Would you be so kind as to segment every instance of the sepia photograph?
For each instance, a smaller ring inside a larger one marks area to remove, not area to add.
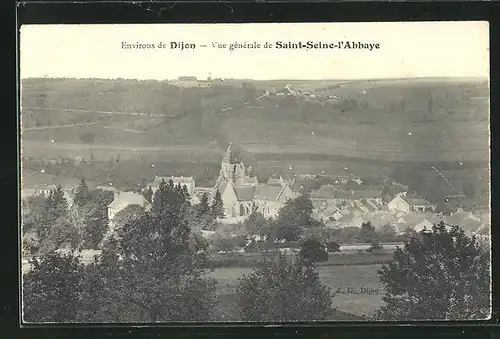
[[[21,25],[19,43],[19,162],[21,323],[25,325],[48,324],[231,324],[262,323],[458,321],[491,319],[490,125],[489,24],[481,21],[434,22],[179,24]]]

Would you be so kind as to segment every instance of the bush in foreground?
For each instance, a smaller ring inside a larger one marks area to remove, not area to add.
[[[277,260],[265,261],[249,275],[244,275],[239,281],[237,288],[239,312],[243,321],[253,321],[272,322],[326,320],[332,313],[332,296],[328,288],[321,284],[317,273],[312,265],[300,260],[289,261],[283,256],[279,256]]]
[[[384,305],[377,313],[376,317],[385,320],[471,320],[486,319],[490,313],[490,253],[473,237],[466,236],[463,230],[456,226],[450,229],[441,223],[434,226],[431,232],[421,232],[418,237],[412,237],[403,249],[396,250],[393,260],[390,264],[384,265],[379,274],[381,280],[385,285]]]
[[[328,260],[328,254],[323,245],[318,241],[314,239],[310,239],[303,242],[299,255],[303,259],[309,260],[315,262],[322,262]]]

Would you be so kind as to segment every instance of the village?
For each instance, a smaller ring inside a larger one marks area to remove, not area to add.
[[[437,211],[437,206],[412,192],[408,192],[408,187],[388,178],[384,181],[384,185],[365,184],[362,178],[352,177],[332,177],[330,183],[321,185],[317,188],[305,191],[302,183],[315,181],[316,175],[273,176],[266,182],[259,182],[256,176],[252,176],[252,168],[235,157],[230,143],[220,163],[220,171],[214,187],[197,187],[195,178],[191,176],[180,176],[158,175],[149,183],[135,191],[122,191],[110,185],[95,185],[94,189],[112,192],[113,200],[107,207],[107,215],[109,227],[104,239],[108,239],[115,231],[115,216],[130,206],[136,205],[147,211],[152,207],[151,196],[147,198],[147,190],[154,194],[162,182],[183,186],[189,194],[192,205],[199,204],[203,195],[207,195],[210,201],[214,200],[216,193],[219,192],[224,206],[224,217],[218,219],[218,223],[231,233],[231,225],[241,225],[252,213],[257,212],[267,219],[276,218],[287,201],[293,199],[306,192],[312,203],[314,219],[322,222],[329,229],[359,228],[368,221],[377,230],[390,227],[395,235],[402,235],[410,231],[419,232],[432,229],[432,226],[442,221],[448,226],[459,225],[467,234],[485,238],[490,234],[488,217],[477,215],[470,211],[466,211],[458,206],[454,211],[447,213]],[[57,189],[55,185],[24,186],[21,192],[23,198],[40,195],[47,197],[51,190]],[[73,203],[77,186],[67,185],[63,188],[64,196],[70,208]],[[91,262],[100,248],[85,250],[82,254],[84,261]],[[369,244],[341,244],[341,249],[368,248]],[[217,233],[213,230],[201,230],[200,234],[209,239]],[[395,244],[387,243],[386,248],[393,248]],[[245,251],[240,247],[239,252]]]

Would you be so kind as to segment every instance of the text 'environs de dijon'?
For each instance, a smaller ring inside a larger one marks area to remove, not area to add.
[[[258,42],[236,42],[232,43],[218,42],[212,42],[208,44],[197,44],[189,42],[176,41],[151,43],[134,42],[136,43],[121,42],[121,49],[159,49],[164,50],[168,49],[173,50],[193,50],[199,48],[206,48],[225,49],[231,51],[243,49],[278,49],[285,50],[289,49],[302,50],[317,50],[321,49],[325,50],[336,50],[349,49],[366,50],[370,51],[380,49],[380,43],[372,42],[343,40],[332,42],[310,41],[300,41],[294,42],[290,41]]]

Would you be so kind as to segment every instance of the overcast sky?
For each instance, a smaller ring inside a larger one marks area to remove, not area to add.
[[[358,23],[246,24],[206,24],[90,25],[25,25],[21,27],[20,54],[21,78],[46,76],[51,77],[165,79],[172,79],[181,76],[213,77],[265,79],[348,79],[430,77],[489,77],[489,30],[487,22],[421,22],[417,23]],[[258,42],[262,45],[267,41],[318,42],[359,41],[369,43],[380,43],[380,49],[371,51],[363,50],[330,50],[244,49],[233,51],[214,49],[212,43]],[[147,49],[122,49],[122,42],[156,44],[171,41],[182,41],[208,45],[193,50]]]

